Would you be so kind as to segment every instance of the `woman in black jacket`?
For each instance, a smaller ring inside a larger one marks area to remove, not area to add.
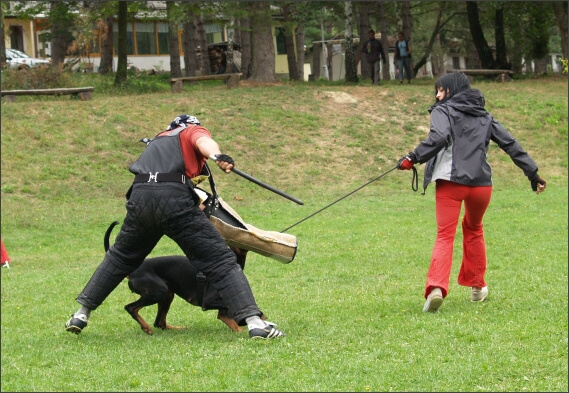
[[[475,302],[484,301],[489,293],[484,277],[487,263],[482,219],[490,202],[492,191],[492,172],[487,160],[489,142],[494,141],[526,175],[531,183],[532,190],[538,194],[546,188],[546,182],[538,174],[538,166],[510,133],[484,108],[485,100],[481,92],[470,87],[468,77],[462,73],[451,73],[443,76],[435,82],[436,103],[428,109],[431,115],[430,131],[428,137],[417,146],[414,151],[399,160],[397,167],[401,170],[410,170],[415,163],[426,163],[423,186],[425,190],[430,182],[436,182],[436,208],[437,236],[434,246],[424,294],[426,301],[423,311],[436,312],[448,293],[455,233],[462,205],[464,202],[465,212],[462,222],[463,242],[463,257],[458,279],[459,285],[471,287],[471,300]]]

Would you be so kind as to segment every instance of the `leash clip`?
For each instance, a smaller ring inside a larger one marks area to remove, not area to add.
[[[157,182],[157,176],[159,172],[155,172],[155,173],[153,176],[151,172],[149,174],[149,178],[148,182],[151,182],[154,178],[154,182]]]

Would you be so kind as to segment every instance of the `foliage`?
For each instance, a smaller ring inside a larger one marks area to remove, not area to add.
[[[63,66],[41,66],[19,70],[15,69],[8,69],[2,70],[2,90],[21,89],[42,89],[51,88],[76,87],[75,81],[67,70],[64,70]]]

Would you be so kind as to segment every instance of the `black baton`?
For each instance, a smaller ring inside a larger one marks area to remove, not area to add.
[[[273,187],[255,178],[248,174],[233,167],[231,171],[262,187],[267,189],[288,199],[300,205],[304,204],[302,201],[289,195],[284,192]],[[216,160],[215,156],[211,155],[210,158]]]

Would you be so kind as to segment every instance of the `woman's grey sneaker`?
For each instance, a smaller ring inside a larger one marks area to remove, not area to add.
[[[488,287],[486,286],[481,288],[472,287],[471,292],[471,301],[474,302],[481,302],[485,300],[488,295]]]
[[[249,334],[251,338],[267,339],[271,339],[285,336],[285,334],[281,331],[275,328],[274,325],[267,325],[266,327],[262,328],[257,328],[251,329],[249,330]]]
[[[431,292],[428,296],[423,308],[423,312],[436,312],[442,304],[443,303],[443,299],[442,292],[440,288],[436,287],[437,288],[433,288]]]
[[[81,333],[82,330],[87,326],[88,320],[87,316],[84,314],[72,314],[71,318],[67,321],[65,326],[67,331],[77,334]]]

